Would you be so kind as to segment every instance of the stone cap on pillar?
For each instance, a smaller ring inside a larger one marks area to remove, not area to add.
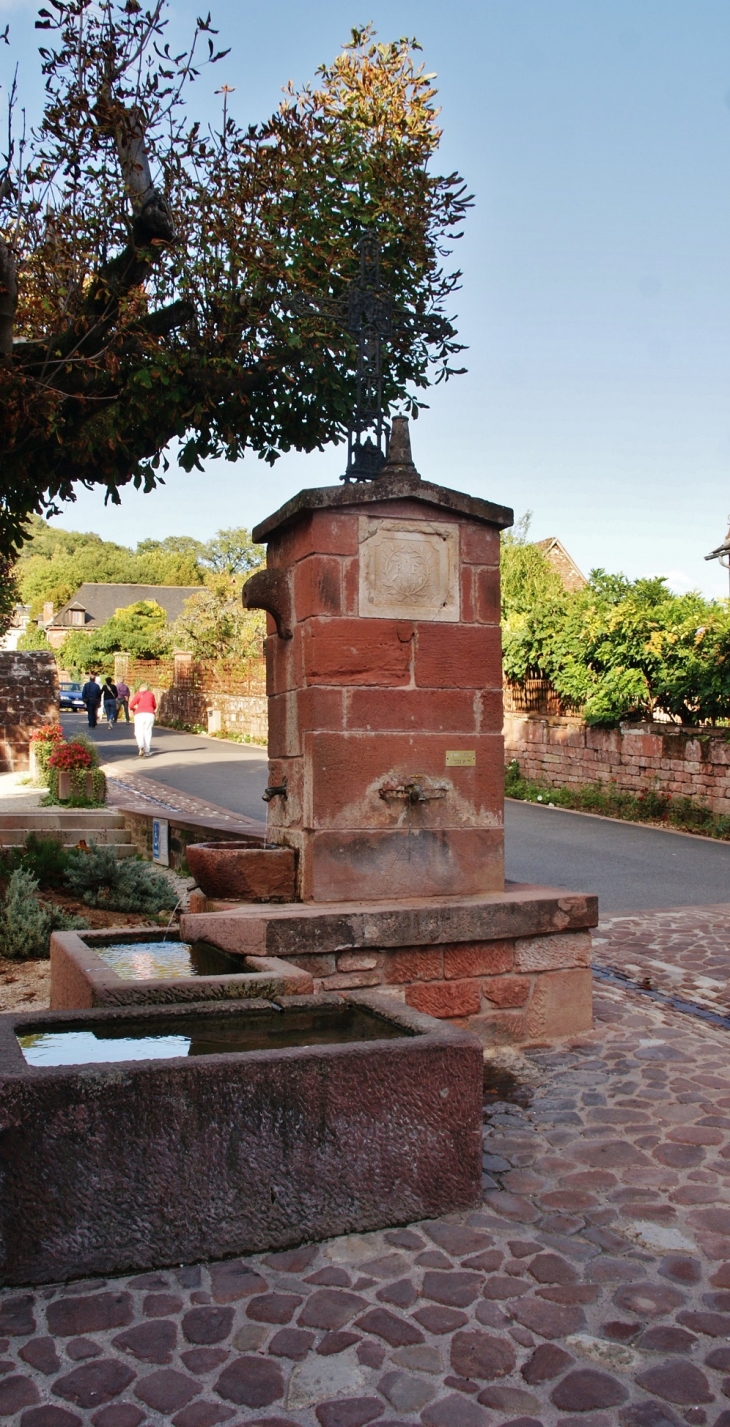
[[[421,479],[412,461],[407,418],[393,419],[393,429],[386,464],[378,477],[371,481],[302,490],[253,529],[252,538],[257,543],[267,543],[275,533],[310,511],[322,509],[343,509],[405,499],[446,510],[501,529],[509,527],[514,523],[514,511],[510,508],[442,486]]]

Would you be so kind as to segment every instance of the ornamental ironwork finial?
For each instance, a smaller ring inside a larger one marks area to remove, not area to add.
[[[348,292],[347,329],[357,340],[356,403],[348,434],[348,459],[346,472],[342,478],[345,482],[372,480],[378,477],[386,461],[385,440],[389,434],[383,411],[382,374],[382,342],[392,334],[393,320],[393,303],[380,279],[380,245],[375,237],[366,234],[358,245],[360,268],[358,280],[351,284]]]

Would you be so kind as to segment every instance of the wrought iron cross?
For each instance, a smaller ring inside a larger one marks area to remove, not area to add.
[[[384,418],[382,390],[382,344],[393,332],[393,301],[380,280],[380,244],[374,236],[365,235],[357,245],[360,262],[359,278],[350,284],[343,298],[318,300],[303,296],[294,299],[294,311],[300,315],[319,314],[343,323],[357,341],[356,404],[348,430],[348,454],[347,469],[341,479],[347,482],[376,479],[385,464],[389,428]]]
[[[391,335],[393,322],[392,301],[380,281],[380,245],[375,237],[367,236],[359,242],[360,267],[359,280],[351,284],[348,296],[347,328],[357,339],[357,371],[356,406],[348,432],[348,467],[342,479],[346,482],[372,480],[378,476],[385,462],[384,438],[389,432],[383,416],[382,385],[382,341]]]

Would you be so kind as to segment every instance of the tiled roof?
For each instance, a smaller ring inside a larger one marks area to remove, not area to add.
[[[187,598],[201,589],[201,585],[189,586],[169,586],[88,582],[81,585],[72,600],[59,609],[48,628],[60,628],[77,627],[71,617],[71,611],[83,609],[86,615],[84,628],[89,629],[105,623],[119,609],[140,601],[153,600],[166,611],[168,621],[172,622],[178,617]]]

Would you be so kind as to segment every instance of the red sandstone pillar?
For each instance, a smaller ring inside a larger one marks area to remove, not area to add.
[[[298,851],[300,897],[305,901],[328,902],[473,895],[503,890],[503,766],[499,575],[499,530],[513,522],[511,510],[420,480],[413,467],[398,465],[373,482],[304,491],[256,528],[253,539],[268,544],[267,569],[247,583],[244,600],[270,611],[266,640],[270,785],[287,789],[272,796],[268,806],[269,837]]]

